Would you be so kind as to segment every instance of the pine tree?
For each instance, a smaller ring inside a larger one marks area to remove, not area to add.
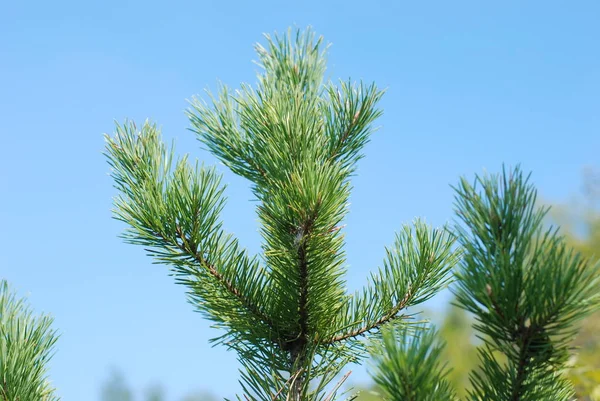
[[[376,106],[383,93],[374,86],[343,81],[337,85],[324,80],[326,46],[310,30],[267,38],[267,46],[255,46],[263,69],[254,88],[246,84],[234,93],[224,85],[208,104],[195,98],[188,113],[192,128],[200,141],[231,171],[249,181],[256,201],[262,239],[262,255],[252,257],[224,227],[219,215],[225,202],[225,189],[216,170],[188,160],[188,155],[176,159],[173,149],[166,148],[156,125],[147,122],[138,129],[133,122],[117,125],[114,137],[106,136],[106,152],[119,195],[115,201],[114,216],[128,225],[125,241],[144,246],[156,262],[169,265],[176,282],[185,286],[193,305],[223,333],[214,340],[237,352],[244,369],[240,378],[245,398],[261,400],[331,400],[345,377],[328,391],[327,387],[348,362],[358,361],[368,353],[363,337],[375,337],[381,327],[406,324],[406,309],[426,301],[448,282],[448,273],[459,257],[452,247],[453,239],[446,229],[432,229],[419,221],[402,229],[387,252],[382,266],[362,290],[350,295],[345,288],[346,265],[342,223],[348,211],[350,179],[373,131],[372,124],[381,113]]]
[[[463,178],[456,190],[456,212],[459,218],[455,230],[464,254],[456,276],[458,285],[455,293],[458,305],[474,315],[476,322],[474,326],[485,344],[479,349],[479,368],[471,373],[472,388],[467,398],[471,400],[512,401],[565,401],[573,398],[574,391],[565,374],[571,343],[577,331],[577,323],[599,307],[600,295],[600,263],[592,263],[570,248],[554,228],[546,229],[543,224],[547,208],[536,208],[536,190],[517,167],[509,173],[505,171],[500,175],[477,177],[473,186]],[[407,355],[415,355],[406,363],[398,363],[408,358],[395,348],[395,342],[407,342],[411,338],[404,333],[387,340],[378,350],[386,356],[375,372],[376,380],[383,385],[390,399],[400,400],[398,389],[384,380],[386,376],[398,377],[400,383],[419,384],[419,378],[424,375],[435,378],[444,376],[443,367],[435,363],[437,346],[427,341],[416,342]],[[448,398],[420,394],[412,400],[440,400]],[[393,372],[384,374],[381,370],[388,366]]]
[[[46,315],[34,316],[24,299],[17,299],[5,280],[0,280],[0,401],[52,401],[60,399],[55,395],[54,389],[47,378],[47,365],[52,355],[57,336],[56,332],[51,328],[53,319]]]
[[[384,329],[381,343],[376,341],[372,348],[372,352],[374,368],[372,374],[375,382],[386,400],[397,401],[451,401],[457,399],[455,391],[448,379],[449,370],[442,361],[442,355],[444,343],[439,341],[437,332],[434,328],[422,325],[413,327],[411,331],[407,327]]]

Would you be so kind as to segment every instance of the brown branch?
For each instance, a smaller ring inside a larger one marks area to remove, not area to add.
[[[200,255],[195,247],[192,247],[182,230],[180,226],[176,226],[176,232],[182,242],[180,245],[177,241],[176,243],[178,248],[183,251],[191,255],[197,263],[204,267],[228,292],[239,300],[241,304],[263,323],[273,330],[275,330],[275,326],[272,320],[267,316],[235,287],[232,283],[224,278],[222,274],[218,271],[214,265],[210,263]],[[167,240],[163,235],[160,236],[164,239]]]
[[[298,369],[302,369],[305,362],[306,355],[305,354],[309,336],[308,319],[309,321],[308,300],[309,274],[306,240],[310,235],[311,230],[317,218],[321,200],[319,199],[313,212],[299,228],[298,232],[299,236],[297,253],[298,261],[299,287],[298,310],[299,318],[298,316],[299,332],[294,341],[289,345],[291,370]],[[299,401],[301,398],[302,389],[304,385],[305,378],[299,375],[291,386],[292,401]]]
[[[308,312],[307,308],[308,298],[308,270],[305,244],[302,244],[298,250],[299,262],[299,279],[300,283],[299,310],[299,314],[300,332],[306,337],[308,330]]]
[[[529,337],[530,331],[527,329],[525,329],[519,354],[519,358],[517,370],[517,374],[515,378],[515,382],[512,389],[510,400],[513,401],[519,401],[522,396],[522,389],[523,383],[525,379],[525,370],[527,366],[528,356],[529,341]]]
[[[327,397],[326,397],[324,401],[331,401],[336,392],[337,392],[343,383],[345,382],[352,372],[353,371],[348,371],[338,382],[334,387]]]
[[[290,376],[290,377],[278,391],[272,398],[272,401],[275,401],[283,391],[287,385],[291,383],[293,385],[294,382],[298,376],[302,373],[303,373],[304,369],[299,369],[294,375]]]
[[[335,336],[325,343],[329,344],[345,340],[356,337],[379,327],[397,318],[397,314],[403,309],[407,307],[408,303],[412,298],[412,290],[409,288],[403,299],[396,305],[386,314],[372,324],[363,326],[355,330],[342,334]]]
[[[299,283],[300,291],[298,303],[298,309],[299,317],[298,322],[300,327],[300,331],[297,337],[290,346],[290,363],[292,370],[296,367],[300,369],[295,375],[295,379],[291,385],[291,393],[293,401],[300,401],[302,390],[304,383],[304,378],[300,376],[300,372],[303,368],[305,357],[305,350],[308,339],[308,310],[307,306],[308,296],[308,268],[306,254],[306,247],[303,237],[302,241],[298,249],[298,253]]]

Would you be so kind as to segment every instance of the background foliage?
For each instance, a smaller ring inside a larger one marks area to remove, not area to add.
[[[583,193],[573,198],[571,202],[552,205],[547,223],[559,224],[569,246],[580,252],[585,256],[596,260],[600,259],[600,173],[588,167],[583,176]],[[451,368],[447,378],[453,385],[459,397],[464,397],[470,386],[467,373],[477,368],[477,347],[482,344],[476,337],[472,326],[474,322],[471,315],[462,309],[450,304],[443,311],[436,313],[430,312],[425,315],[440,325],[439,334],[449,346],[444,347],[441,356]],[[600,400],[600,321],[600,313],[596,312],[581,323],[581,330],[571,344],[576,349],[570,361],[571,368],[568,373],[576,388],[577,399],[583,401],[595,401]],[[361,392],[358,400],[371,401],[382,399],[376,385]]]

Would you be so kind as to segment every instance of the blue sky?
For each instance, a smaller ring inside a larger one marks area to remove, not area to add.
[[[51,368],[52,378],[64,400],[97,401],[99,387],[113,365],[122,369],[132,385],[140,390],[155,380],[164,383],[172,400],[193,389],[207,389],[221,396],[232,396],[238,388],[236,356],[206,343],[217,334],[186,302],[183,288],[174,285],[164,266],[152,265],[142,249],[125,244],[117,237],[124,226],[110,218],[111,198],[115,195],[103,155],[103,132],[112,133],[114,120],[150,118],[162,126],[166,139],[176,138],[177,148],[211,164],[216,160],[198,147],[184,115],[187,99],[220,80],[232,86],[255,80],[253,43],[262,40],[261,33],[311,25],[330,42],[329,76],[374,81],[388,90],[381,104],[385,113],[360,165],[347,226],[350,288],[358,287],[383,258],[383,246],[391,243],[394,231],[418,215],[437,226],[452,218],[452,192],[449,185],[457,182],[459,176],[499,170],[503,161],[533,171],[533,180],[545,200],[562,201],[579,192],[582,166],[600,163],[600,53],[598,48],[600,7],[596,1],[414,2],[370,1],[239,2],[59,1],[5,1],[0,4],[0,189],[0,276],[5,278],[40,311],[51,312],[62,335]],[[260,246],[256,220],[247,183],[222,168],[230,199],[223,217],[226,225],[253,252]],[[367,381],[364,369],[355,369],[354,382]]]

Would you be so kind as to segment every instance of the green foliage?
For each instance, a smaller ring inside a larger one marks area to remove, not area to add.
[[[577,323],[598,308],[600,297],[600,263],[594,263],[572,249],[554,228],[545,230],[543,223],[548,209],[536,209],[536,191],[518,167],[509,173],[476,177],[474,185],[462,179],[456,190],[456,211],[458,218],[455,231],[464,254],[456,274],[457,286],[455,293],[457,305],[475,316],[475,327],[483,344],[478,350],[480,366],[471,371],[468,399],[475,400],[509,401],[568,400],[574,396],[573,386],[566,376],[570,347],[577,332]],[[418,393],[426,386],[424,376],[443,387],[442,394],[449,390],[447,376],[439,366],[443,354],[441,348],[431,345],[432,339],[423,342],[420,331],[410,341],[405,330],[398,338],[384,338],[384,345],[376,356],[377,366],[375,381],[389,399],[423,399],[428,396],[435,397],[435,391]]]
[[[133,401],[133,395],[121,373],[116,371],[113,371],[109,380],[102,386],[101,395],[101,401]]]
[[[449,345],[442,349],[439,358],[452,368],[446,377],[461,399],[473,390],[467,381],[469,374],[477,380],[488,380],[496,388],[512,388],[514,376],[506,375],[511,366],[511,361],[505,352],[506,346],[498,346],[492,336],[493,330],[479,336],[484,338],[482,353],[486,353],[485,359],[495,361],[490,365],[485,363],[481,366],[477,366],[476,347],[472,340],[473,331],[467,310],[452,306],[447,309],[438,335]],[[566,350],[572,350],[577,347],[575,353],[571,352],[568,363],[552,364],[541,376],[534,370],[532,361],[526,361],[531,374],[527,381],[538,387],[549,386],[540,394],[514,395],[518,399],[543,399],[557,387],[556,383],[547,383],[556,379],[566,391],[561,394],[558,390],[553,399],[567,399],[570,385],[564,381],[566,376],[575,386],[577,399],[592,401],[600,399],[600,338],[597,334],[600,327],[598,312],[585,317],[580,327],[572,324],[588,312],[584,309],[581,315],[571,321],[568,336],[559,341],[562,347],[563,357]],[[549,217],[555,222],[560,223],[564,238],[553,237],[566,250],[570,248],[581,254],[581,260],[589,265],[583,270],[591,270],[578,280],[585,282],[586,277],[593,277],[598,268],[593,266],[598,259],[600,220],[596,203],[600,198],[600,180],[587,177],[586,186],[586,203],[554,206],[550,216],[545,215],[545,210],[537,211],[545,220]],[[487,211],[478,215],[489,215],[480,219],[485,229],[493,229],[489,223],[492,205],[496,204],[496,210],[503,205],[507,208],[507,214],[516,207],[520,208],[534,203],[534,199],[508,206],[507,200],[500,202],[500,198],[515,195],[509,190],[493,182],[494,177],[485,177],[476,181],[482,187],[483,197],[477,197],[472,187],[470,191],[463,191],[469,204],[478,204],[488,202]],[[465,240],[482,248],[480,255],[490,252],[483,245],[493,243],[489,237],[484,242],[479,240],[483,235]],[[501,273],[499,262],[491,254],[487,262],[499,267],[486,270],[487,277]],[[488,388],[489,393],[477,395],[486,399],[506,399],[507,395]],[[544,238],[548,233],[538,227],[537,234],[529,237],[533,241],[550,241]],[[468,271],[473,278],[479,277],[486,265],[480,263],[477,271]],[[534,195],[532,188],[523,181],[522,190]],[[379,399],[372,391],[369,398],[360,395],[358,400]],[[532,264],[525,258],[524,276],[530,274],[526,270]],[[491,291],[491,287],[485,287],[484,299]],[[558,336],[550,337],[553,348]],[[519,344],[513,344],[512,349],[519,350]],[[591,298],[589,306],[598,302]],[[530,209],[526,214],[531,216],[534,209]],[[482,326],[487,320],[478,319]],[[485,304],[477,303],[480,308],[485,308]],[[463,231],[462,243],[467,236]],[[513,258],[511,263],[517,263],[518,259]],[[491,189],[501,189],[500,194]],[[493,380],[505,379],[498,383]],[[539,268],[544,268],[540,260]],[[511,270],[515,267],[504,266]],[[550,265],[551,259],[545,259]],[[470,211],[469,216],[475,215]],[[591,286],[598,285],[590,282]],[[552,274],[550,270],[545,274]],[[578,335],[574,335],[578,328]]]
[[[47,365],[52,355],[54,346],[57,339],[57,334],[51,327],[53,319],[46,315],[34,316],[24,299],[17,299],[5,280],[0,280],[0,401],[52,401],[60,399],[55,395],[53,388],[47,378]]]
[[[164,391],[161,386],[157,386],[156,385],[151,387],[146,391],[146,400],[149,401],[163,401],[166,399]]]
[[[586,257],[600,262],[600,175],[590,170],[584,177],[585,197],[583,202],[575,202],[568,204],[554,206],[550,218],[561,224],[561,231],[564,235],[568,245]],[[584,320],[577,336],[571,344],[577,348],[577,352],[569,363],[574,366],[569,370],[569,378],[574,382],[578,398],[582,400],[600,401],[600,337],[598,333],[600,329],[600,312],[596,312]]]
[[[114,216],[129,226],[124,236],[127,242],[144,246],[157,263],[169,264],[177,282],[186,286],[190,302],[224,333],[215,340],[236,351],[243,366],[242,383],[245,398],[265,400],[333,399],[339,386],[325,394],[326,387],[348,361],[357,361],[367,353],[361,337],[374,334],[385,324],[401,324],[403,311],[430,298],[448,282],[448,273],[459,257],[452,249],[453,237],[445,230],[433,230],[421,222],[403,229],[387,252],[382,268],[373,276],[365,289],[353,294],[346,293],[344,277],[346,273],[342,222],[347,213],[351,177],[373,130],[372,123],[381,113],[376,106],[383,93],[373,85],[324,82],[325,62],[323,41],[311,32],[290,32],[282,37],[267,37],[267,47],[256,47],[264,71],[259,75],[256,89],[244,84],[236,93],[224,86],[210,104],[194,99],[188,115],[197,138],[233,172],[250,180],[256,200],[263,241],[261,257],[250,256],[232,235],[225,232],[219,215],[225,202],[224,188],[216,171],[188,161],[188,156],[175,160],[173,149],[167,150],[155,125],[147,123],[138,129],[132,122],[117,126],[115,137],[106,136],[106,152],[119,195],[115,202]]]
[[[110,376],[102,386],[100,398],[101,401],[130,401],[139,400],[140,398],[134,396],[134,392],[127,383],[121,371],[113,370]],[[147,388],[144,395],[141,399],[147,401],[168,401],[163,387],[159,384],[154,384]],[[187,395],[180,400],[185,401],[217,401],[212,394],[204,392],[195,392]]]
[[[441,340],[450,345],[443,348],[440,358],[452,368],[448,375],[448,380],[455,390],[458,397],[463,398],[467,393],[470,388],[469,373],[477,367],[477,358],[476,345],[474,341],[474,333],[472,327],[472,320],[465,310],[451,304],[445,311],[444,318],[440,326],[438,334]]]
[[[406,326],[401,328],[384,330],[381,343],[376,345],[372,352],[375,369],[373,373],[375,382],[383,391],[385,399],[393,401],[402,401],[406,400],[419,401],[448,401],[457,399],[453,389],[447,379],[448,371],[441,361],[442,345],[436,341],[436,331],[422,327],[410,328]]]
[[[568,358],[569,345],[576,333],[576,323],[594,310],[598,304],[600,265],[591,263],[570,248],[554,229],[544,230],[542,223],[548,209],[536,209],[536,191],[518,168],[508,174],[504,171],[501,176],[477,177],[473,186],[463,179],[457,189],[456,210],[463,224],[456,226],[460,243],[465,253],[457,275],[458,287],[456,294],[458,304],[476,316],[475,328],[486,343],[480,350],[481,370],[472,374],[473,389],[469,398],[476,400],[566,400],[573,395],[572,385],[564,378],[563,372]],[[501,361],[493,352],[500,352],[506,359]]]
[[[439,353],[438,364],[449,367],[445,379],[456,394],[456,398],[463,400],[471,387],[469,377],[471,371],[477,368],[478,361],[476,347],[472,325],[472,320],[467,311],[451,304],[441,312],[442,316],[438,316],[429,311],[424,311],[423,316],[434,321],[439,321],[439,329],[437,333],[438,341],[437,346],[441,348]],[[373,383],[360,391],[355,401],[377,401],[390,398],[389,394],[384,397],[382,388],[378,385]],[[387,358],[385,348],[375,347],[375,359]],[[441,343],[449,345],[441,347]],[[375,379],[379,373],[374,375]]]

